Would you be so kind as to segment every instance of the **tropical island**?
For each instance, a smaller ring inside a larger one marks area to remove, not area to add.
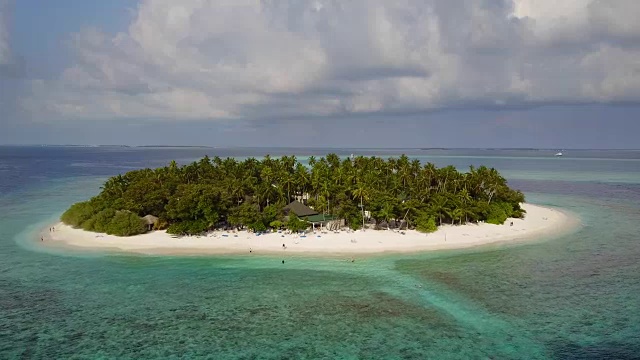
[[[416,236],[433,233],[444,227],[451,234],[456,233],[452,228],[459,228],[460,236],[483,239],[473,243],[505,240],[505,235],[494,230],[517,232],[526,230],[524,217],[527,211],[535,213],[536,223],[528,228],[546,230],[552,223],[554,228],[569,217],[556,210],[524,204],[525,198],[522,192],[510,188],[498,171],[484,167],[470,167],[469,172],[460,172],[452,166],[438,168],[431,163],[423,164],[404,155],[397,158],[361,157],[341,158],[334,153],[318,159],[310,156],[307,167],[294,156],[251,158],[241,161],[231,158],[208,157],[181,167],[174,161],[162,168],[134,170],[108,179],[99,194],[87,201],[74,204],[60,217],[68,233],[57,233],[52,239],[61,241],[64,236],[76,238],[75,245],[97,233],[109,235],[95,235],[92,244],[99,247],[117,243],[120,249],[129,244],[125,239],[144,239],[146,250],[168,239],[204,238],[220,249],[261,248],[254,240],[261,235],[265,242],[269,234],[277,244],[287,235],[296,238],[296,245],[305,237],[349,239],[351,244],[375,238],[379,245],[383,243],[378,233],[383,235],[387,244],[393,242],[389,235],[412,239]],[[247,244],[238,244],[238,238],[255,239]],[[224,237],[235,240],[235,245],[223,244]],[[455,244],[456,240],[449,237],[449,244]],[[484,231],[470,230],[470,225]],[[313,244],[313,248],[321,248],[322,244]],[[391,245],[377,248],[388,250]],[[406,248],[416,248],[412,242]],[[115,237],[131,237],[120,240]]]

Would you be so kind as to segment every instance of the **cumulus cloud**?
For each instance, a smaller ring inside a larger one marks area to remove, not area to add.
[[[9,71],[9,67],[15,63],[10,46],[9,26],[11,7],[12,3],[8,0],[0,0],[0,77],[4,73]]]
[[[391,2],[384,0],[261,0],[142,0],[128,29],[111,37],[97,29],[86,29],[69,39],[76,60],[56,81],[32,81],[30,94],[22,103],[31,113],[83,118],[241,119],[399,113],[463,107],[516,107],[562,103],[637,102],[640,98],[640,26],[633,15],[640,13],[640,0],[400,0]],[[0,60],[3,53],[2,31],[0,26]]]

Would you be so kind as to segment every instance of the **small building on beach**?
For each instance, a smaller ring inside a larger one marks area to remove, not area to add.
[[[159,218],[150,214],[143,217],[142,218],[142,219],[145,223],[147,227],[148,232],[149,231],[153,230],[153,228],[157,222],[158,222]]]
[[[329,230],[337,230],[344,226],[345,222],[344,219],[339,219],[335,216],[326,214],[319,214],[306,217],[305,220],[311,224],[313,229],[320,228],[325,228]]]
[[[292,212],[300,218],[304,218],[310,216],[317,215],[318,212],[296,200],[283,207],[283,211],[286,217]]]
[[[285,216],[289,216],[290,213],[293,213],[301,219],[311,224],[312,228],[322,227],[326,227],[330,224],[334,224],[334,226],[329,226],[339,228],[339,224],[335,222],[337,218],[335,216],[326,214],[319,214],[318,212],[296,200],[287,205],[283,209]]]

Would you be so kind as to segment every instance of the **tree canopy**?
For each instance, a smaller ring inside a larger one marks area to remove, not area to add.
[[[460,224],[483,221],[501,225],[508,217],[523,217],[524,212],[520,205],[525,200],[522,192],[509,188],[506,181],[495,169],[470,167],[469,172],[460,172],[452,166],[438,168],[431,163],[423,164],[404,155],[386,160],[376,157],[341,158],[334,153],[321,158],[309,157],[307,167],[293,156],[273,158],[268,155],[261,160],[251,158],[241,161],[231,158],[207,157],[187,165],[178,166],[174,160],[166,167],[136,170],[107,179],[100,194],[87,201],[75,204],[63,214],[62,219],[65,223],[91,231],[102,231],[119,235],[132,235],[144,232],[146,228],[137,224],[132,218],[150,214],[160,217],[156,227],[175,234],[195,234],[225,226],[251,229],[255,231],[285,227],[295,231],[303,229],[308,225],[296,217],[285,218],[281,209],[292,200],[303,200],[318,212],[335,216],[354,229],[369,221],[388,224],[393,221],[426,232],[433,231],[444,223]],[[369,214],[371,219],[364,220],[365,214]]]

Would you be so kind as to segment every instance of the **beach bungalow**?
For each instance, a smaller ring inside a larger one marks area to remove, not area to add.
[[[289,213],[293,213],[300,218],[304,219],[309,216],[318,215],[318,212],[312,209],[307,206],[296,200],[288,204],[283,209],[285,216],[289,216]]]
[[[286,217],[291,213],[294,213],[295,215],[311,224],[313,229],[317,227],[327,227],[327,225],[331,223],[335,223],[334,227],[339,228],[340,224],[336,222],[336,217],[332,215],[324,214],[320,214],[316,211],[296,200],[292,202],[283,208],[283,211]]]
[[[158,222],[159,218],[150,214],[143,217],[142,218],[142,219],[145,223],[147,227],[148,232],[149,231],[153,230],[153,228],[157,222]]]

